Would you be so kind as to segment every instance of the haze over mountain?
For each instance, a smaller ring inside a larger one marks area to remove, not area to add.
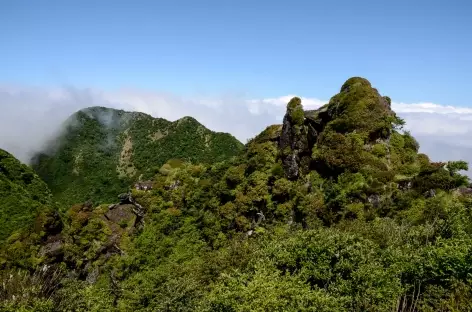
[[[406,123],[392,109],[391,99],[381,94],[365,78],[353,77],[346,81],[328,103],[315,110],[304,108],[302,99],[294,97],[288,101],[282,124],[269,125],[242,148],[232,136],[210,132],[190,116],[173,123],[143,114],[92,106],[69,118],[64,136],[53,142],[51,156],[40,156],[37,169],[63,202],[97,195],[96,200],[76,204],[57,213],[32,212],[35,205],[14,206],[16,210],[28,212],[28,222],[19,223],[8,220],[11,198],[24,193],[35,198],[36,194],[9,185],[20,175],[19,185],[33,181],[45,186],[31,170],[5,153],[7,161],[26,172],[18,175],[0,161],[0,187],[9,191],[0,201],[5,224],[13,230],[0,248],[0,272],[6,281],[0,289],[0,307],[12,312],[21,308],[51,312],[67,310],[132,311],[402,311],[469,310],[472,286],[468,277],[472,272],[472,227],[470,179],[460,173],[469,165],[460,159],[438,164],[419,151],[419,144],[409,132],[402,130]],[[112,191],[116,173],[136,179],[142,173],[152,178],[151,189],[133,189],[117,197],[101,197]],[[185,160],[165,159],[176,156]]]
[[[107,0],[98,3],[88,1],[69,5],[48,0],[23,6],[21,0],[2,6],[0,22],[2,49],[0,81],[0,129],[3,134],[0,139],[0,147],[6,148],[26,162],[65,118],[81,108],[99,106],[142,112],[172,121],[191,115],[211,130],[231,133],[243,142],[257,134],[268,124],[281,122],[287,97],[296,95],[320,105],[326,103],[348,76],[365,76],[391,97],[395,109],[406,121],[426,152],[434,159],[448,159],[444,152],[461,153],[462,158],[470,157],[470,99],[468,82],[472,80],[472,44],[467,39],[471,32],[469,18],[472,14],[470,2],[460,0],[450,4],[420,0],[414,3],[404,0],[387,3],[364,0],[355,3],[345,0],[336,0],[331,2],[281,1],[274,3],[263,0],[257,2],[242,1],[238,5],[210,0],[201,6],[187,0],[163,4],[145,0],[139,6],[123,0],[118,4]],[[433,148],[438,140],[452,146],[445,148]],[[296,22],[281,22],[296,16]]]
[[[96,106],[80,110],[63,121],[63,129],[52,138],[45,147],[32,157],[32,166],[41,177],[49,186],[56,199],[67,206],[91,200],[95,203],[111,201],[120,193],[127,191],[133,182],[142,181],[153,177],[167,161],[171,160],[210,164],[225,160],[240,153],[244,145],[229,134],[210,131],[193,118],[186,116],[174,122],[137,112],[129,112]]]
[[[231,133],[243,143],[263,129],[266,124],[281,123],[284,112],[284,105],[291,96],[261,99],[252,99],[245,95],[227,95],[208,97],[197,95],[190,97],[184,97],[169,93],[137,89],[110,91],[104,91],[87,89],[31,87],[21,86],[11,87],[2,86],[0,90],[0,103],[2,103],[2,113],[0,117],[0,130],[3,134],[0,138],[0,147],[9,151],[24,162],[28,163],[33,155],[41,150],[46,142],[60,132],[63,121],[76,111],[91,106],[102,106],[130,111],[137,111],[173,121],[188,115],[194,117],[211,130]],[[422,150],[436,160],[461,159],[472,161],[472,144],[469,139],[472,135],[472,109],[465,107],[458,107],[428,103],[397,103],[393,97],[392,106],[399,115],[407,121],[407,127],[418,140]],[[307,108],[317,108],[326,103],[327,100],[302,97]],[[16,121],[22,119],[21,123]]]
[[[110,312],[222,312],[310,311],[323,312],[445,312],[472,311],[472,170],[472,106],[469,87],[472,80],[472,2],[464,0],[442,1],[398,1],[350,0],[314,1],[123,0],[43,1],[7,0],[0,3],[0,311],[21,312],[103,311]]]

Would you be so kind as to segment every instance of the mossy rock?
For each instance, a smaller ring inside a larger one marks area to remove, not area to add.
[[[298,97],[293,97],[289,102],[287,106],[287,116],[289,116],[293,125],[301,126],[304,123],[305,113],[303,109],[302,102],[300,98]]]
[[[255,143],[263,143],[269,141],[277,141],[279,138],[281,134],[282,129],[282,125],[272,125],[267,127],[267,128],[254,138]]]
[[[380,95],[376,89],[372,88],[369,82],[362,78],[351,78],[345,84],[340,93],[332,97],[328,105],[328,109],[331,119],[327,126],[336,131],[342,133],[356,131],[368,134],[371,140],[373,141],[379,138],[385,138],[392,132],[392,123],[389,117],[394,113],[385,106],[384,100]]]
[[[363,87],[372,88],[371,84],[367,79],[360,77],[350,77],[342,86],[340,92],[347,92],[354,88],[359,87]]]

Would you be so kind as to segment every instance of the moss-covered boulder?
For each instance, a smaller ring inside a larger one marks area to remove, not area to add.
[[[94,207],[87,203],[73,206],[66,214],[67,229],[63,233],[65,241],[65,261],[72,267],[85,276],[89,277],[96,274],[95,269],[99,266],[104,264],[114,255],[119,254],[123,254],[131,237],[138,230],[138,225],[142,220],[142,207],[134,201],[128,193],[127,196],[121,196],[120,203],[109,205],[104,204]]]

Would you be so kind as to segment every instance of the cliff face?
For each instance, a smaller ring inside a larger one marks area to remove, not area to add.
[[[329,103],[316,110],[304,111],[300,98],[293,98],[288,104],[279,141],[279,148],[285,173],[288,179],[296,179],[302,174],[308,173],[312,169],[316,169],[326,175],[336,175],[348,168],[351,169],[360,167],[362,150],[367,151],[374,144],[388,141],[395,126],[401,122],[390,108],[390,99],[379,94],[365,78],[353,77],[344,83],[339,93],[332,97]],[[357,148],[356,143],[362,143],[362,149],[352,150]],[[354,152],[348,155],[347,150]]]
[[[310,144],[313,139],[308,127],[305,121],[303,108],[300,99],[296,97],[289,102],[287,106],[287,111],[284,117],[282,130],[279,141],[279,147],[282,161],[285,173],[288,179],[297,179],[301,172],[306,172],[308,168],[310,160]]]

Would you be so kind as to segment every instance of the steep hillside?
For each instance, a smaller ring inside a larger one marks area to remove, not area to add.
[[[79,203],[89,199],[96,202],[113,200],[117,194],[126,190],[132,182],[153,176],[168,159],[180,159],[184,161],[210,163],[223,160],[239,153],[243,145],[229,134],[212,132],[189,116],[174,122],[140,113],[128,112],[101,107],[92,107],[78,112],[66,120],[63,134],[51,143],[44,153],[36,155],[33,160],[33,167],[49,186],[55,197],[62,203],[71,204]]]
[[[0,243],[15,231],[31,225],[39,212],[52,208],[51,194],[47,186],[31,168],[23,164],[6,151],[0,149]]]
[[[382,96],[366,79],[355,77],[346,81],[339,92],[326,105],[315,111],[304,111],[300,98],[293,98],[288,104],[283,124],[269,126],[261,134],[249,141],[240,155],[217,163],[203,164],[169,161],[152,176],[153,190],[134,190],[120,196],[119,203],[94,205],[88,203],[74,206],[65,215],[61,238],[44,245],[25,248],[37,262],[29,267],[32,272],[41,263],[64,270],[52,288],[25,287],[18,291],[15,282],[24,276],[13,272],[21,258],[9,252],[3,270],[11,277],[0,292],[0,304],[12,310],[29,307],[50,311],[304,311],[471,311],[472,281],[472,192],[468,178],[459,172],[469,167],[462,161],[435,163],[419,152],[419,145],[409,133],[401,130],[404,122],[391,110],[389,98]],[[32,246],[20,238],[11,241],[11,245]]]

